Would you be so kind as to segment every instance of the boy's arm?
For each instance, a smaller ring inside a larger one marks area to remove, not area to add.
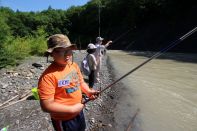
[[[49,113],[64,113],[72,114],[79,113],[82,109],[84,105],[80,103],[72,106],[66,105],[61,104],[54,101],[54,97],[56,85],[55,83],[57,83],[55,78],[51,75],[45,75],[41,77],[38,84],[38,92],[39,92],[41,108],[45,111]]]
[[[64,113],[71,114],[76,114],[81,113],[79,112],[83,109],[84,105],[80,103],[73,105],[72,106],[60,104],[54,101],[54,98],[49,98],[51,99],[44,100],[40,100],[41,108],[42,106],[43,111],[50,113],[62,113],[66,114]]]
[[[82,82],[81,84],[80,82],[82,92],[86,94],[86,95],[90,97],[91,96],[90,92],[91,94],[91,90],[88,85],[84,82]]]
[[[99,93],[99,91],[92,89],[90,89],[88,85],[84,82],[80,84],[82,85],[81,86],[82,92],[83,92],[91,99],[96,99],[98,97]]]

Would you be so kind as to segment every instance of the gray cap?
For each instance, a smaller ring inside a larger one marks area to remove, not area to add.
[[[101,37],[97,37],[96,40],[96,42],[101,41],[103,41],[105,39]]]

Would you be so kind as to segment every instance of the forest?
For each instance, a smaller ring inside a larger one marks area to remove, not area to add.
[[[111,49],[136,50],[143,51],[157,51],[168,45],[172,41],[178,38],[193,28],[197,26],[197,0],[119,0],[90,0],[88,3],[82,6],[73,6],[66,10],[53,9],[53,4],[47,8],[49,9],[38,12],[21,12],[20,10],[14,11],[7,7],[0,6],[0,54],[1,52],[0,61],[0,68],[17,65],[21,60],[29,56],[36,55],[42,56],[47,47],[46,46],[46,40],[49,35],[60,33],[68,35],[71,40],[71,42],[77,44],[79,49],[85,49],[88,43],[94,43],[97,36],[99,36],[99,9],[100,11],[100,35],[105,38],[104,42],[108,40],[115,40],[113,44],[108,48]],[[172,52],[197,53],[197,36],[195,33],[194,35],[182,43],[171,51]]]

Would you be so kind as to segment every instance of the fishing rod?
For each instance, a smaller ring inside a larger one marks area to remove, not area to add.
[[[102,90],[98,93],[101,94],[106,90],[114,85],[118,82],[120,81],[132,73],[138,69],[152,60],[160,56],[164,53],[171,49],[187,38],[193,34],[197,31],[197,27],[194,28],[184,35],[170,44],[166,47],[155,54],[148,59],[143,62],[139,65],[131,70],[127,73],[112,83],[107,86]],[[82,103],[85,104],[91,100],[92,99],[87,99]]]
[[[123,33],[117,38],[114,40],[113,39],[113,43],[117,42],[118,40],[129,33],[131,33],[129,32],[133,30],[133,28],[130,28],[130,29]]]

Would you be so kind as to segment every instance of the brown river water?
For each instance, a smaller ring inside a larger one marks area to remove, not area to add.
[[[116,125],[116,130],[125,130],[132,118],[138,108],[141,109],[132,124],[132,131],[197,131],[197,54],[187,54],[167,53],[161,57],[150,62],[127,77],[121,81],[123,87],[121,87],[121,94],[116,106],[114,114]],[[118,78],[150,57],[154,53],[140,52],[108,51],[108,55],[110,59],[111,64],[113,67],[116,78]]]

